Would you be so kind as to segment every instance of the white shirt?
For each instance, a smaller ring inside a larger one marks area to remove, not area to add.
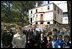
[[[14,35],[12,43],[14,48],[16,47],[19,48],[25,48],[26,42],[26,36],[23,34],[18,34],[18,33]]]
[[[55,48],[55,41],[52,41],[52,47]]]
[[[33,33],[36,37],[36,30],[33,30]]]

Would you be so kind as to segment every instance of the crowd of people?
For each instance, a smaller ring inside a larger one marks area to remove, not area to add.
[[[47,30],[43,30],[43,33],[42,31],[38,31],[36,30],[36,26],[34,25],[31,26],[31,30],[30,28],[28,31],[21,28],[23,27],[19,26],[16,26],[15,29],[16,32],[14,33],[11,29],[10,25],[9,24],[6,28],[6,29],[5,31],[2,27],[1,30],[1,48],[70,48],[71,46],[71,39],[69,35],[63,35],[67,33],[63,32],[60,32],[60,30],[53,29],[53,31],[49,32]]]

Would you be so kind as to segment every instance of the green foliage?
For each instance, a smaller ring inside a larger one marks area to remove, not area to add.
[[[23,24],[23,22],[27,23],[28,21],[28,15],[27,14],[29,9],[34,8],[36,3],[37,2],[39,3],[39,7],[42,3],[42,1],[5,1],[1,1],[1,21],[6,22],[10,22],[8,23],[13,22],[22,22]]]

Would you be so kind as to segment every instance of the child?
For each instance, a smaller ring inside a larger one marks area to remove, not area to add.
[[[53,35],[52,46],[52,48],[55,48],[55,43],[57,39],[57,36],[55,35]]]

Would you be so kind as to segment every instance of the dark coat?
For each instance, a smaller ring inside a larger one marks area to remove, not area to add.
[[[9,32],[5,31],[3,32],[2,37],[2,41],[3,45],[6,45],[7,46],[11,44],[13,37],[13,33],[11,29]]]
[[[40,43],[40,34],[37,30],[36,32],[36,36],[33,35],[33,32],[30,32],[30,40],[32,48],[38,48]],[[37,45],[36,46],[36,44],[37,44]]]
[[[48,44],[47,38],[48,37],[44,37],[44,48],[47,48],[47,42]]]

